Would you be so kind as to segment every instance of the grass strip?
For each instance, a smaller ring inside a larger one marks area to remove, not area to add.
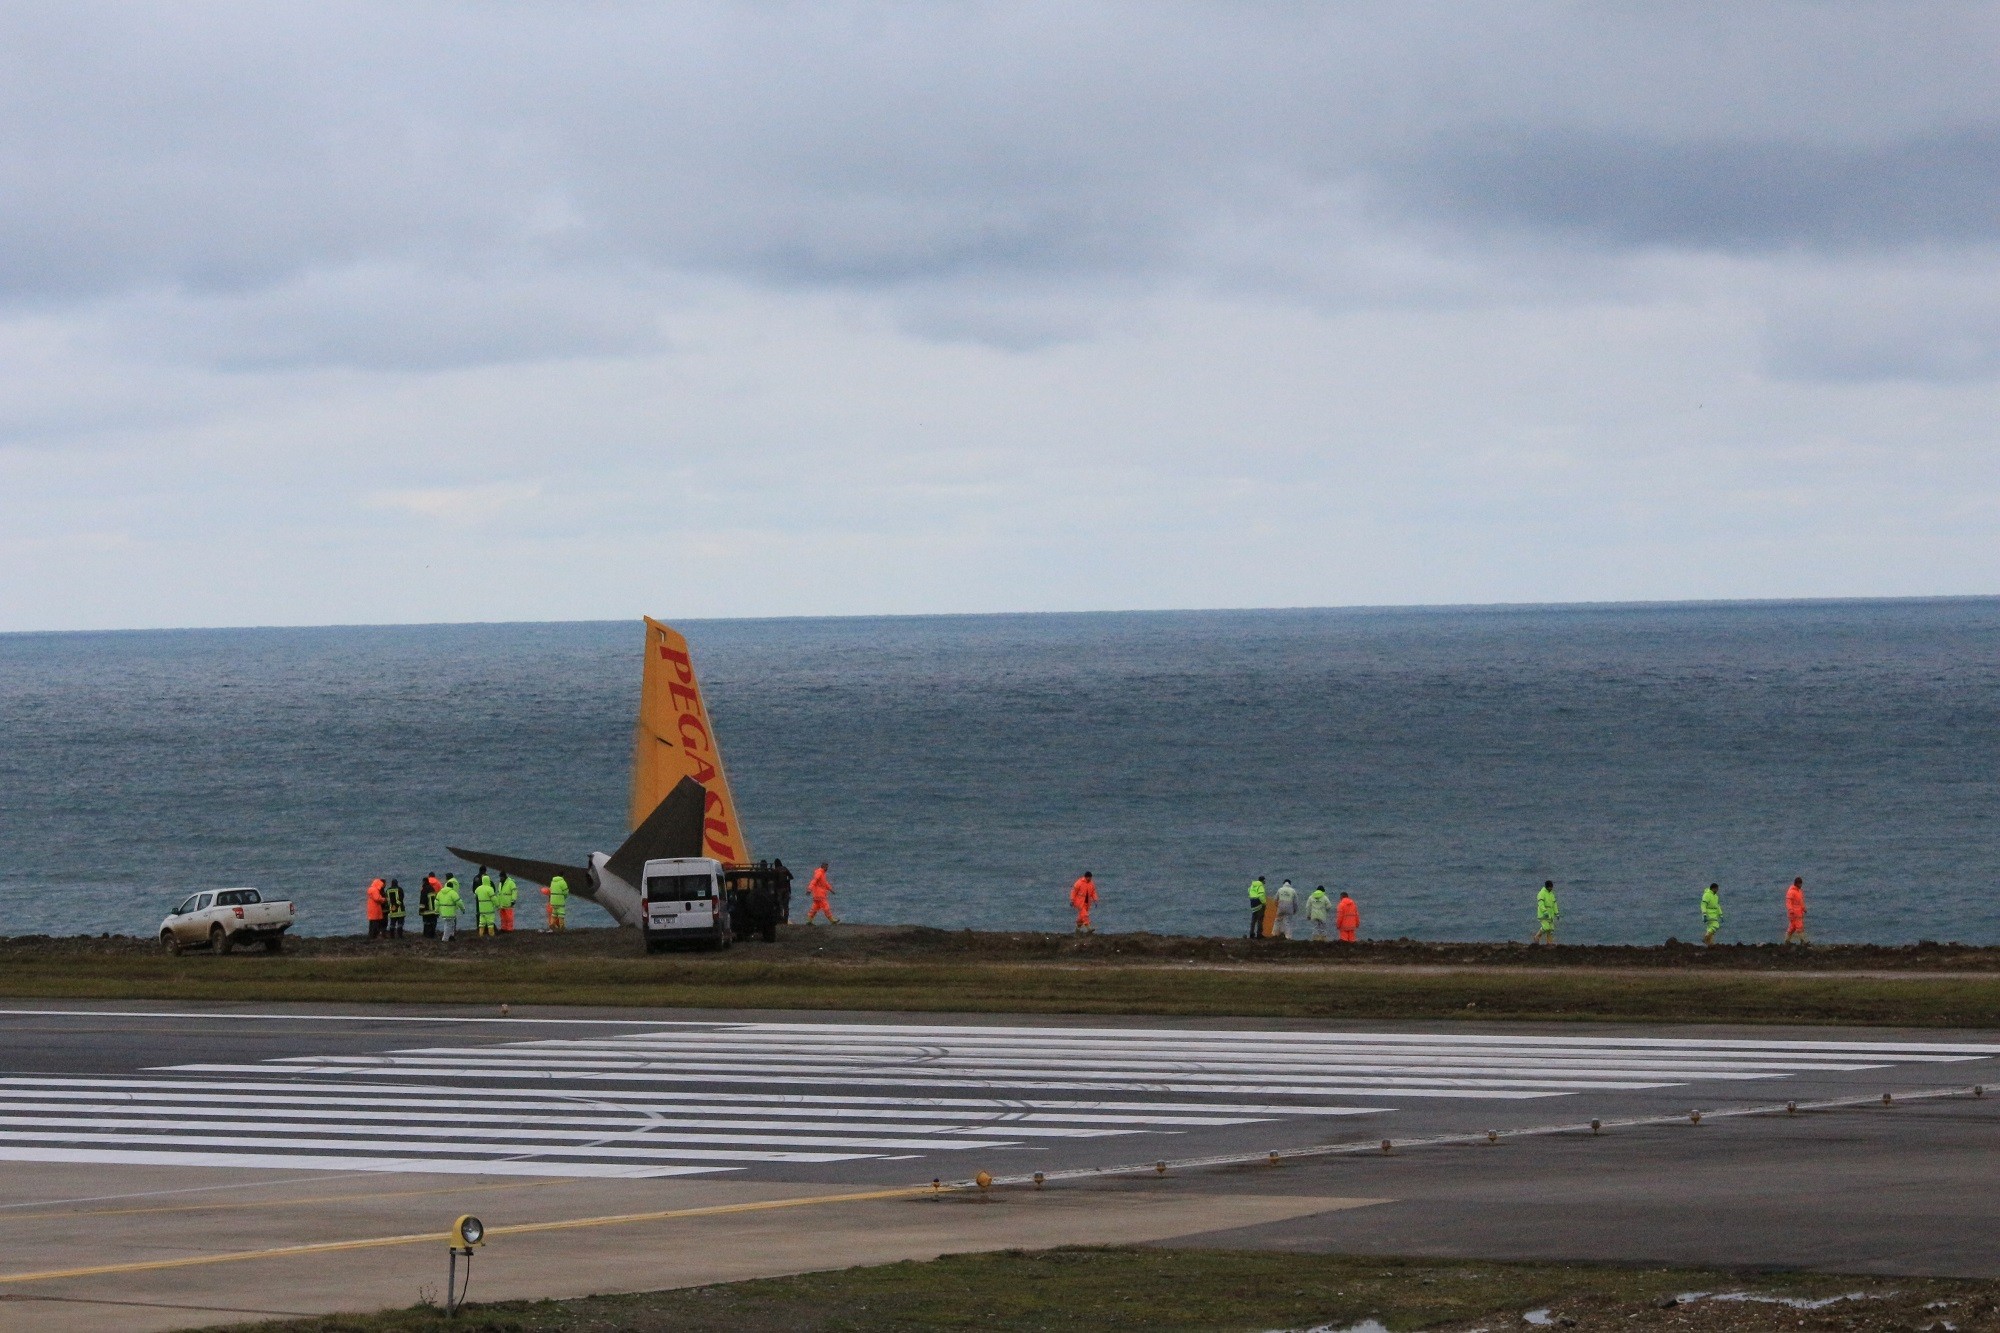
[[[2000,1027],[2000,976],[1834,976],[1788,973],[1526,970],[1446,971],[1177,967],[1154,964],[1008,964],[932,961],[845,963],[722,957],[485,956],[445,957],[385,953],[370,957],[226,956],[12,957],[0,978],[0,996],[29,999],[447,1004],[516,1004],[1207,1016],[1318,1019],[1478,1019],[1780,1023]]]
[[[392,1333],[451,1328],[471,1333],[579,1333],[583,1330],[839,1333],[873,1330],[1228,1330],[1349,1328],[1371,1319],[1391,1331],[1520,1327],[1531,1310],[1549,1326],[1713,1333],[1778,1329],[2000,1329],[2000,1284],[1976,1281],[1373,1258],[1273,1252],[1107,1247],[983,1253],[664,1292],[471,1306],[450,1322],[432,1305],[390,1312],[229,1327],[270,1333]]]

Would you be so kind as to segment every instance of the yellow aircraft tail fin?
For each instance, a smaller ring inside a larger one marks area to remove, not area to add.
[[[713,726],[701,694],[686,640],[675,630],[648,617],[645,621],[645,651],[632,778],[630,824],[635,830],[649,818],[683,778],[691,778],[706,790],[703,818],[703,853],[726,863],[750,862],[750,848],[738,819]]]

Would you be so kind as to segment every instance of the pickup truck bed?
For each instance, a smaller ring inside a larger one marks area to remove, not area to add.
[[[229,953],[240,944],[260,943],[272,953],[282,952],[284,934],[297,918],[291,901],[265,901],[255,888],[238,888],[192,894],[164,919],[159,932],[163,948],[175,955],[190,947],[210,947],[221,953]]]

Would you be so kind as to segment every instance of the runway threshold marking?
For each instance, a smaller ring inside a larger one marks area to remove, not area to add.
[[[164,1270],[189,1267],[450,1241],[450,1233],[436,1232],[311,1243],[263,1249],[0,1275],[0,1284],[14,1284]],[[932,1184],[835,1195],[810,1196],[639,1213],[597,1216],[491,1227],[486,1234],[491,1237],[624,1225],[688,1218],[740,1214],[803,1207],[918,1197],[935,1192]]]

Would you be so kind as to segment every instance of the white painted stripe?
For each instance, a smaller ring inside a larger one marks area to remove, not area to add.
[[[530,1136],[515,1128],[468,1126],[455,1121],[441,1127],[445,1137],[429,1139],[442,1151],[484,1151],[484,1146],[466,1140],[494,1140],[494,1148],[539,1153],[570,1151],[551,1143],[579,1143],[635,1147],[659,1147],[667,1145],[825,1147],[853,1150],[960,1150],[1017,1146],[1008,1140],[961,1138],[962,1131],[935,1132],[930,1139],[788,1134],[682,1133],[655,1132],[652,1122],[607,1123],[595,1130],[536,1128]],[[156,1118],[116,1117],[70,1118],[46,1116],[0,1115],[0,1142],[12,1138],[81,1138],[87,1135],[29,1135],[16,1127],[43,1127],[51,1129],[151,1129],[182,1131],[214,1124],[201,1118]],[[213,1127],[257,1135],[374,1135],[382,1132],[381,1125],[358,1125],[347,1131],[326,1124],[281,1120],[243,1124],[232,1122]],[[427,1131],[419,1130],[397,1144],[400,1151],[411,1151]],[[1099,1131],[1079,1131],[1094,1137]]]
[[[794,1082],[797,1074],[828,1074],[836,1071],[821,1065],[738,1065],[727,1062],[661,1062],[657,1064],[603,1061],[533,1063],[522,1060],[454,1060],[393,1056],[287,1057],[286,1066],[324,1072],[347,1066],[373,1072],[409,1068],[444,1077],[507,1078],[528,1075],[556,1074],[586,1077],[621,1071],[649,1071],[646,1076],[677,1080],[685,1071],[755,1074],[759,1080]],[[1011,1070],[941,1061],[917,1066],[882,1066],[845,1070],[848,1076],[834,1081],[850,1084],[922,1083],[979,1081],[986,1085],[1013,1086],[1018,1075],[1022,1080],[1064,1078],[1077,1081],[1065,1085],[1021,1080],[1018,1087],[1093,1086],[1144,1088],[1161,1086],[1140,1071],[1095,1075],[1085,1070],[1049,1069]],[[1677,1080],[1639,1080],[1452,1077],[1348,1077],[1334,1071],[1342,1085],[1392,1089],[1442,1087],[1578,1090],[1633,1090],[1674,1085]],[[1212,1074],[1184,1065],[1158,1070],[1159,1075],[1197,1085],[1207,1080],[1233,1079],[1254,1091],[1318,1090],[1304,1079],[1265,1078],[1253,1080],[1225,1071]]]
[[[779,1068],[870,1069],[886,1064],[1056,1072],[1073,1069],[1135,1070],[1187,1069],[1254,1074],[1464,1073],[1534,1077],[1555,1073],[1579,1077],[1625,1077],[1687,1081],[1707,1078],[1745,1080],[1783,1076],[1797,1072],[1852,1072],[1890,1066],[1886,1064],[1669,1063],[1657,1061],[1553,1060],[1528,1063],[1439,1058],[1367,1063],[1352,1060],[1220,1058],[1190,1053],[1135,1060],[1116,1056],[1007,1056],[983,1052],[960,1054],[936,1047],[884,1048],[867,1053],[823,1054],[808,1047],[801,1052],[733,1053],[700,1048],[635,1050],[627,1057],[613,1050],[568,1051],[537,1044],[532,1047],[419,1048],[386,1053],[397,1057],[474,1065],[525,1063],[553,1067],[648,1067],[665,1063],[683,1066],[753,1070]],[[310,1062],[331,1056],[278,1057],[280,1063]]]
[[[876,1116],[864,1124],[822,1120],[760,1121],[720,1112],[696,1118],[673,1119],[608,1111],[595,1117],[472,1113],[460,1111],[449,1117],[448,1125],[491,1123],[524,1126],[593,1126],[599,1137],[663,1129],[706,1129],[745,1133],[756,1130],[809,1131],[843,1135],[901,1134],[954,1135],[1003,1132],[1010,1138],[1096,1138],[1138,1132],[1141,1127],[1099,1128],[1026,1124],[1019,1121],[970,1123],[918,1124]],[[405,1110],[319,1109],[296,1107],[31,1102],[0,1100],[0,1112],[48,1112],[45,1116],[0,1115],[0,1124],[80,1125],[225,1124],[232,1128],[265,1129],[273,1115],[295,1122],[302,1121],[412,1123],[413,1117]],[[162,1114],[181,1111],[179,1119],[163,1121],[137,1120],[130,1117]],[[117,1117],[94,1122],[78,1116]]]
[[[1352,1098],[1385,1097],[1391,1090],[1348,1083],[1323,1086],[1239,1085],[1186,1085],[1164,1080],[1115,1084],[1063,1081],[991,1080],[960,1076],[950,1079],[952,1086],[1052,1091],[1081,1089],[1214,1095],[1286,1095]],[[553,1082],[559,1079],[576,1086],[594,1082],[711,1083],[740,1087],[746,1080],[737,1075],[599,1072],[566,1073],[526,1070],[503,1075],[517,1082]],[[1417,1087],[1399,1087],[1393,1090],[1399,1098],[1432,1097],[1520,1100],[1562,1096],[1561,1091],[1468,1088],[1445,1090]],[[437,1078],[442,1077],[495,1078],[491,1071],[468,1071],[458,1074],[432,1067],[405,1069],[380,1065],[353,1069],[354,1073],[386,1077]],[[789,1076],[781,1080],[789,1086],[917,1085],[917,1080],[890,1077],[832,1078]],[[173,1066],[178,1071],[271,1073],[271,1066],[216,1063]],[[322,1076],[342,1073],[340,1068],[316,1067],[311,1072]],[[1616,1087],[1589,1083],[1589,1088]],[[1644,1088],[1664,1085],[1631,1085]]]
[[[1330,1040],[1452,1044],[1471,1046],[1528,1043],[1581,1048],[1623,1046],[1694,1049],[1805,1050],[1968,1054],[1971,1058],[2000,1055],[2000,1044],[1921,1042],[1755,1040],[1698,1037],[1578,1036],[1450,1033],[1351,1032],[1331,1030],[1310,1033],[1268,1029],[1078,1028],[1054,1026],[854,1024],[762,1023],[720,1024],[662,1023],[659,1029],[732,1027],[747,1032],[906,1034],[1047,1035],[1056,1032],[1070,1037],[1279,1042],[1311,1036]]]
[[[565,1163],[496,1160],[471,1161],[425,1157],[386,1157],[346,1154],[334,1156],[260,1153],[225,1153],[116,1149],[74,1149],[58,1147],[21,1147],[0,1145],[0,1161],[185,1167],[380,1172],[411,1174],[483,1175],[596,1178],[645,1178],[711,1174],[742,1169],[737,1167],[638,1165],[575,1162]]]
[[[1131,1110],[1173,1112],[1193,1109],[1236,1115],[1268,1116],[1375,1113],[1393,1108],[1190,1102],[1138,1102],[1115,1099],[1088,1100],[924,1097],[884,1097],[859,1095],[730,1093],[728,1103],[864,1106],[1031,1109],[1049,1112]],[[151,1077],[17,1076],[0,1078],[0,1086],[126,1089],[179,1089],[212,1091],[321,1090],[330,1095],[376,1094],[383,1104],[417,1104],[404,1100],[434,1093],[477,1094],[492,1101],[453,1101],[451,1105],[571,1105],[565,1101],[531,1102],[556,1096],[561,1090],[492,1087],[475,1089],[412,1087],[406,1084],[316,1083],[297,1077],[256,1081],[176,1080]],[[593,1087],[576,1093],[577,1100],[590,1104],[648,1105],[680,1102],[715,1103],[717,1095],[709,1092],[629,1091]],[[273,1073],[268,1065],[175,1066]]]
[[[668,1049],[710,1049],[754,1052],[793,1050],[967,1049],[1038,1053],[1100,1053],[1128,1056],[1192,1054],[1260,1059],[1503,1057],[1570,1060],[1631,1059],[1662,1061],[1805,1063],[1814,1061],[1963,1060],[1963,1055],[1909,1052],[1719,1049],[1696,1043],[1677,1047],[1610,1045],[1587,1047],[1531,1041],[1488,1043],[1374,1041],[1329,1037],[1281,1041],[1209,1041],[1170,1039],[1123,1041],[1020,1036],[994,1038],[963,1030],[920,1035],[867,1037],[845,1033],[828,1034],[717,1032],[625,1035],[599,1038],[544,1038],[502,1044],[509,1047],[617,1050]]]
[[[308,1107],[339,1107],[324,1115],[408,1119],[433,1109],[453,1109],[453,1119],[523,1122],[539,1118],[520,1114],[525,1110],[596,1111],[611,1116],[660,1111],[685,1115],[701,1109],[708,1114],[698,1123],[740,1125],[745,1114],[908,1124],[911,1132],[929,1132],[920,1121],[942,1121],[954,1125],[978,1123],[1020,1134],[1019,1125],[1055,1122],[1116,1126],[1212,1127],[1264,1123],[1270,1116],[1241,1117],[1149,1115],[1126,1116],[1009,1110],[895,1111],[823,1106],[773,1106],[696,1094],[659,1094],[649,1102],[604,1104],[595,1099],[526,1101],[462,1098],[402,1098],[231,1093],[129,1092],[46,1089],[14,1096],[34,1096],[41,1101],[0,1100],[1,1109],[126,1111],[170,1104],[198,1114],[244,1116],[263,1114],[277,1106],[287,1115],[305,1115]],[[1328,1108],[1328,1115],[1369,1114],[1368,1108]],[[550,1123],[584,1123],[586,1116],[549,1117]],[[467,1114],[467,1107],[505,1111],[500,1115]],[[659,1105],[658,1099],[678,1096],[686,1100]],[[346,1108],[392,1108],[362,1111]]]
[[[1623,1057],[1509,1053],[1505,1058],[1475,1052],[1446,1055],[1432,1051],[1399,1056],[1357,1051],[1224,1055],[1194,1048],[1168,1048],[1145,1052],[1124,1048],[988,1046],[970,1043],[886,1045],[785,1043],[768,1045],[719,1043],[545,1043],[513,1046],[414,1048],[393,1052],[406,1055],[511,1056],[656,1059],[733,1057],[743,1059],[896,1060],[976,1057],[992,1064],[1015,1064],[1140,1066],[1198,1061],[1206,1067],[1256,1069],[1314,1068],[1364,1072],[1409,1069],[1468,1069],[1538,1071],[1605,1071],[1699,1077],[1709,1073],[1784,1074],[1799,1072],[1849,1072],[1888,1067],[1898,1061],[1834,1062],[1818,1059],[1698,1059],[1639,1052]]]
[[[462,1157],[515,1157],[541,1159],[580,1157],[731,1162],[783,1162],[821,1164],[857,1160],[873,1154],[702,1149],[622,1148],[575,1145],[553,1148],[535,1143],[464,1144],[455,1141],[436,1150]],[[166,1145],[267,1148],[278,1146],[351,1150],[409,1157],[411,1144],[404,1140],[373,1140],[297,1137],[279,1140],[241,1135],[179,1134],[172,1137],[94,1132],[64,1133],[14,1130],[6,1137],[17,1142]]]

